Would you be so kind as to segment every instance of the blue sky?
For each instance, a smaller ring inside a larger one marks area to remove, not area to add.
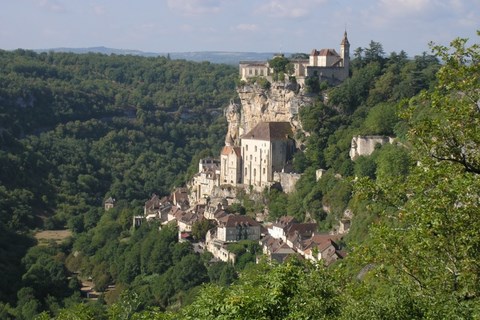
[[[409,56],[429,51],[428,42],[433,41],[439,44],[447,44],[456,37],[470,37],[470,43],[480,42],[475,32],[480,28],[480,0],[0,0],[0,48],[9,50],[19,48],[31,49],[65,47],[84,47],[103,46],[122,49],[133,49],[154,52],[211,51],[301,52],[309,52],[314,48],[338,48],[346,27],[352,49],[367,46],[371,40],[380,42],[386,52],[405,50]]]

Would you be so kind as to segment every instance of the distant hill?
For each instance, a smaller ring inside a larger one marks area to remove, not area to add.
[[[206,61],[217,63],[231,64],[235,65],[244,60],[250,61],[255,60],[265,61],[272,58],[274,52],[236,52],[214,51],[182,52],[159,53],[139,51],[139,50],[120,49],[110,48],[99,46],[101,47],[78,48],[65,48],[37,49],[36,52],[46,52],[50,51],[57,52],[70,52],[80,54],[92,52],[93,53],[100,53],[109,55],[113,54],[118,55],[134,55],[152,57],[169,55],[173,59],[182,59],[199,62]],[[287,57],[290,54],[286,53]]]

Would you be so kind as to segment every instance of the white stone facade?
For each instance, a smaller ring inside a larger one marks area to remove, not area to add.
[[[248,185],[254,187],[258,192],[267,187],[271,186],[274,181],[273,173],[283,171],[288,161],[293,155],[295,146],[293,139],[291,139],[292,132],[290,123],[286,122],[263,122],[258,124],[248,133],[241,137],[242,178],[244,185]]]
[[[241,156],[241,151],[240,147],[225,146],[221,152],[220,161],[221,168],[220,173],[220,184],[226,184],[235,185],[241,183],[241,171],[242,167]]]
[[[393,143],[394,138],[386,136],[360,136],[360,135],[352,138],[351,144],[351,148],[349,154],[351,159],[354,160],[360,156],[367,156],[373,153],[375,149],[378,144],[382,145],[388,143]]]

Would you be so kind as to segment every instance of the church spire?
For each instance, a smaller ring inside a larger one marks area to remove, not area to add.
[[[343,39],[342,40],[341,45],[349,45],[349,42],[347,36],[347,31],[345,30]]]
[[[341,43],[340,50],[340,54],[343,61],[344,75],[344,79],[348,77],[349,76],[350,60],[349,52],[350,48],[350,44],[347,37],[347,32],[345,28],[344,36]]]

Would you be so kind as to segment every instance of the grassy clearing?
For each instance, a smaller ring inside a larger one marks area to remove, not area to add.
[[[39,245],[47,245],[50,241],[54,241],[58,244],[60,243],[73,234],[70,230],[44,230],[46,231],[41,231],[35,234],[35,238],[37,239]]]

